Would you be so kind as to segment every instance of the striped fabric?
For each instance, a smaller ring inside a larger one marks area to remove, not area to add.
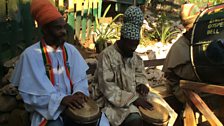
[[[40,45],[42,53],[43,60],[45,65],[46,73],[53,86],[55,85],[54,73],[53,72],[52,64],[51,60],[47,51],[46,43],[45,42],[43,38],[40,43]],[[66,70],[66,74],[70,81],[70,90],[71,88],[70,92],[72,93],[73,87],[72,82],[70,76],[70,68],[68,66],[68,56],[66,48],[63,46],[61,46],[63,54],[63,58],[65,70]],[[43,119],[39,125],[40,126],[46,126],[47,124],[47,120],[43,118]],[[68,93],[68,90],[67,91]]]

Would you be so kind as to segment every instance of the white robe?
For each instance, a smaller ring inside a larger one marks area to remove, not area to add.
[[[64,65],[63,61],[63,57],[61,47],[56,50],[49,46],[47,46],[47,50],[52,63],[53,70],[55,79],[55,85],[54,87],[46,74],[44,63],[40,46],[40,42],[39,42],[29,47],[21,54],[20,59],[16,66],[14,73],[10,81],[16,86],[17,86],[24,101],[26,109],[32,114],[31,121],[31,126],[38,126],[43,118],[43,117],[48,120],[56,120],[64,109],[64,106],[60,105],[62,99],[67,95],[71,95],[70,81],[66,74]],[[68,61],[70,69],[70,75],[73,86],[73,93],[80,92],[84,93],[85,95],[89,96],[88,87],[88,82],[86,73],[88,66],[83,58],[75,47],[71,44],[65,43],[64,45],[67,51],[68,57]]]

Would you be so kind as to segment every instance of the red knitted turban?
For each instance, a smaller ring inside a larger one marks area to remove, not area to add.
[[[196,19],[200,13],[200,10],[198,6],[194,4],[184,4],[181,6],[181,10],[180,14],[182,22],[185,27],[192,28],[194,23]]]
[[[38,25],[43,26],[46,24],[56,20],[57,19],[63,16],[58,12],[56,7],[54,7],[54,5],[48,0],[32,0],[31,5],[31,13],[34,19],[37,21]]]

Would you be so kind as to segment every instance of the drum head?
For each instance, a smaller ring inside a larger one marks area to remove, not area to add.
[[[85,124],[86,123],[91,123],[95,122],[100,118],[101,114],[99,108],[96,103],[96,102],[91,99],[87,99],[89,100],[85,103],[84,102],[84,107],[80,109],[74,108],[76,107],[70,108],[70,107],[65,110],[65,115],[71,119],[73,121],[77,123]]]
[[[224,69],[224,46],[222,42],[222,40],[224,40],[224,8],[224,4],[220,4],[215,6],[209,7],[202,11],[198,18],[197,19],[194,25],[192,33],[191,46],[191,57],[192,65],[198,78],[203,82],[218,84],[224,83],[224,77],[223,79]]]
[[[153,103],[155,102],[151,103],[153,106],[153,110],[143,109],[145,108],[139,107],[139,111],[141,112],[143,119],[147,122],[151,124],[162,124],[168,121],[169,117],[169,114],[166,108],[161,105],[157,103]]]

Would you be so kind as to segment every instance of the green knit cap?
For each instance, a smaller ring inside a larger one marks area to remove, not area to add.
[[[124,14],[124,23],[126,23],[126,22],[141,26],[142,26],[144,18],[144,17],[143,13],[139,7],[133,6],[129,6],[131,7],[128,7]]]
[[[124,23],[122,27],[121,28],[121,35],[124,39],[125,38],[133,40],[140,40],[140,29],[142,28],[137,25],[130,23]]]
[[[135,40],[139,40],[140,38],[140,33],[141,27],[143,23],[144,17],[142,12],[140,8],[135,6],[132,6],[128,7],[124,14],[124,23],[122,27],[121,28],[121,36],[128,39]]]

